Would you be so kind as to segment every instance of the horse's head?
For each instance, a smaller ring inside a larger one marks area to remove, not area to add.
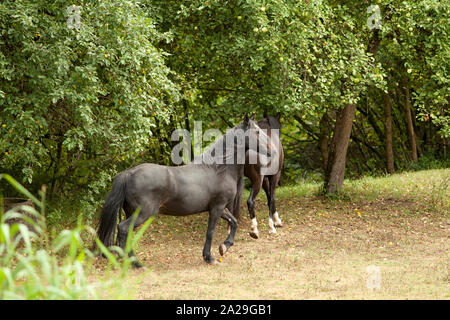
[[[266,112],[265,110],[263,116],[268,122],[272,130],[273,129],[277,129],[281,130],[281,124],[280,120],[281,116],[281,113],[279,112],[274,116],[268,116]]]
[[[239,126],[245,133],[245,151],[253,151],[261,155],[266,156],[270,158],[275,150],[272,145],[271,139],[269,137],[266,130],[260,128],[254,120],[249,118],[247,114],[246,114],[243,122]]]

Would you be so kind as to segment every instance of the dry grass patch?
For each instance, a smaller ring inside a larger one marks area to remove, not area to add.
[[[147,266],[146,270],[132,271],[126,280],[130,295],[138,299],[450,299],[450,293],[450,238],[450,222],[447,205],[431,210],[426,200],[430,198],[428,193],[411,195],[406,193],[401,197],[397,194],[389,196],[386,190],[381,192],[378,197],[366,197],[360,195],[352,200],[338,198],[333,200],[311,194],[295,197],[285,196],[293,191],[281,188],[277,209],[285,225],[274,235],[268,235],[266,200],[262,197],[258,198],[256,208],[261,238],[255,241],[248,234],[250,223],[246,208],[243,209],[235,244],[217,266],[205,265],[201,254],[205,238],[207,214],[179,218],[159,216],[149,228],[136,251],[139,258]],[[381,274],[380,288],[373,290],[367,288],[367,267],[373,265],[379,267]],[[217,227],[211,252],[218,258],[218,246],[226,237],[226,225],[222,220]],[[411,176],[396,189],[404,191],[411,186],[410,179],[421,181],[419,177]],[[424,188],[428,189],[434,180],[432,178]],[[427,176],[440,180],[436,173]],[[373,185],[382,186],[377,180]]]

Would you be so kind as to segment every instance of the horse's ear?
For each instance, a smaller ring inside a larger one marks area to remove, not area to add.
[[[249,118],[247,112],[244,117],[244,122],[247,126],[249,123]]]
[[[256,120],[256,114],[255,112],[252,116],[251,120],[254,121]]]
[[[276,116],[279,121],[281,117],[281,112],[278,112]]]
[[[265,110],[264,109],[263,118],[267,118],[267,111]]]

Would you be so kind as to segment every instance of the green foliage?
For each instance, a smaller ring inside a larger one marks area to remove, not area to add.
[[[37,199],[12,178],[8,175],[0,175],[0,181],[4,178],[23,194],[30,197],[35,205],[40,208],[40,212],[29,206],[22,206],[11,209],[5,213],[1,212],[0,231],[0,255],[1,259],[0,278],[0,299],[88,299],[96,297],[93,285],[87,284],[83,264],[86,256],[92,256],[89,250],[85,249],[80,235],[83,228],[80,223],[75,230],[63,230],[50,246],[45,222],[44,201],[44,192],[41,201]],[[37,222],[28,220],[34,229],[29,229],[26,225],[19,222],[9,223],[11,218],[27,219],[20,211],[26,211],[37,218]],[[61,265],[58,260],[56,253],[69,246],[69,252]]]
[[[77,225],[74,229],[66,229],[59,232],[52,240],[49,236],[45,219],[45,192],[41,191],[41,200],[39,200],[9,175],[0,174],[0,180],[5,179],[22,194],[32,199],[34,204],[40,209],[39,211],[29,206],[19,206],[5,212],[0,212],[0,299],[52,299],[98,299],[98,286],[88,282],[86,270],[90,268],[93,261],[94,254],[87,246],[87,242],[95,236],[95,232],[91,227],[83,225],[82,216],[78,216]],[[103,246],[102,251],[107,255],[108,263],[121,270],[121,276],[124,276],[135,258],[127,255],[137,244],[143,233],[151,222],[150,218],[136,235],[130,230],[125,253],[116,248],[122,258],[121,262]],[[32,219],[23,214],[24,211],[37,219]],[[103,290],[112,283],[102,284]]]
[[[450,136],[448,107],[449,81],[448,3],[436,0],[376,0],[381,12],[380,29],[370,29],[367,24],[369,3],[356,1],[234,0],[225,2],[216,0],[164,1],[98,1],[78,0],[74,2],[39,0],[7,0],[0,3],[0,167],[34,190],[46,183],[51,197],[49,222],[57,223],[67,217],[74,223],[73,215],[82,212],[87,220],[91,221],[114,174],[143,161],[170,165],[171,133],[177,128],[193,129],[193,120],[204,120],[203,129],[210,127],[224,129],[237,123],[246,112],[282,113],[283,139],[287,161],[285,179],[293,182],[307,170],[316,175],[322,168],[319,140],[325,137],[330,143],[337,110],[349,102],[357,105],[356,119],[349,148],[350,160],[346,169],[352,176],[385,172],[385,158],[383,92],[387,92],[392,100],[393,138],[396,169],[405,168],[410,160],[407,131],[404,122],[405,86],[410,90],[418,144],[424,153],[437,152]],[[70,27],[74,12],[66,9],[75,5],[80,9],[80,27]],[[11,188],[2,185],[3,193],[13,194]],[[68,204],[75,213],[67,215]]]
[[[158,26],[175,37],[164,49],[172,54],[168,60],[168,65],[182,77],[184,86],[191,97],[195,95],[200,106],[207,106],[206,114],[218,109],[231,116],[242,113],[243,109],[276,112],[318,115],[328,108],[340,107],[347,103],[355,103],[368,84],[383,86],[383,76],[368,54],[355,29],[353,18],[341,7],[333,8],[325,2],[321,3],[290,1],[231,1],[225,7],[221,1],[164,1],[153,5]],[[212,110],[206,101],[210,101],[215,108]]]
[[[425,154],[418,159],[420,160],[416,163],[410,163],[406,166],[405,170],[412,171],[428,170],[449,168],[450,166],[450,159],[442,160],[435,157],[434,155],[430,154]]]
[[[450,117],[448,106],[450,93],[449,78],[450,66],[449,62],[450,56],[450,45],[447,40],[450,29],[448,18],[450,11],[450,5],[447,1],[427,0],[417,0],[415,1],[390,1],[384,6],[392,11],[392,15],[383,29],[383,36],[393,39],[386,44],[386,55],[392,62],[392,56],[400,60],[401,65],[390,65],[391,70],[395,68],[397,78],[407,78],[411,83],[414,89],[414,104],[418,111],[417,116],[420,121],[431,121],[440,128],[439,134],[443,137],[450,138]]]
[[[177,87],[169,78],[169,70],[164,64],[165,54],[153,44],[167,38],[158,32],[135,1],[78,1],[74,3],[80,6],[80,28],[70,28],[67,22],[71,19],[67,1],[3,1],[0,5],[0,166],[21,177],[21,181],[29,183],[38,178],[37,185],[43,182],[50,183],[52,191],[60,189],[69,190],[73,185],[90,187],[89,191],[96,193],[102,190],[117,170],[117,166],[120,162],[132,159],[145,150],[155,124],[153,120],[155,116],[167,119],[173,102],[177,100]]]

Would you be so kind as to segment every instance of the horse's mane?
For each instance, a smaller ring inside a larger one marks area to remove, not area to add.
[[[235,144],[233,148],[226,148],[226,144],[227,138],[233,137],[233,142],[235,138],[235,134],[237,129],[241,129],[241,124],[231,129],[227,130],[227,132],[208,146],[206,150],[201,154],[195,157],[193,163],[213,168],[217,171],[218,174],[223,174],[228,166],[236,163],[235,159],[238,147]],[[222,150],[222,154],[216,154],[216,150]]]

